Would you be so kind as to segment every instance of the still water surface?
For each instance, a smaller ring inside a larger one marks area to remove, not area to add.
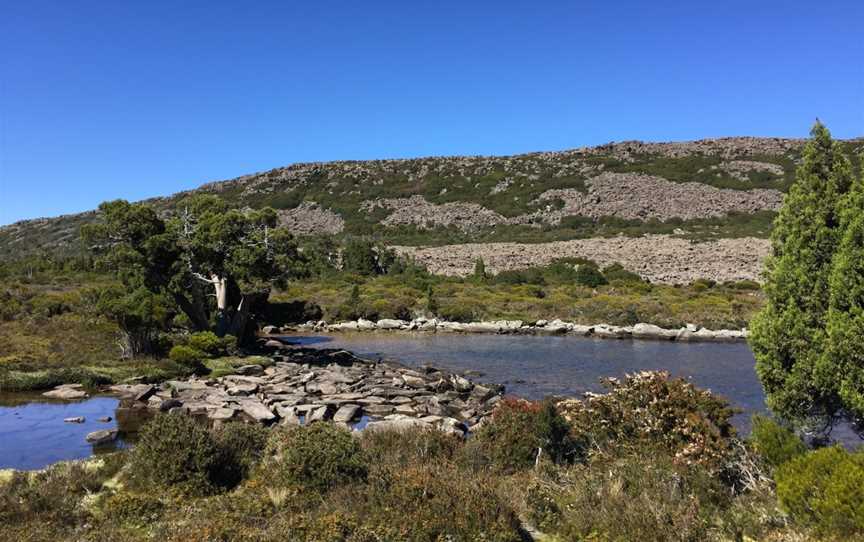
[[[752,413],[766,411],[763,391],[754,370],[755,359],[746,343],[680,343],[665,341],[610,340],[568,336],[534,336],[500,335],[346,333],[323,336],[318,335],[288,336],[286,340],[313,346],[347,349],[360,355],[393,359],[415,366],[427,364],[457,372],[474,371],[483,375],[471,377],[477,380],[505,384],[507,393],[533,399],[541,399],[550,395],[580,396],[586,391],[603,391],[599,381],[604,377],[617,377],[644,370],[663,370],[723,396],[744,411],[735,417],[735,424],[744,432],[749,432],[749,418]]]
[[[586,391],[601,391],[600,378],[646,370],[663,370],[726,397],[741,412],[732,420],[743,434],[749,433],[749,418],[753,413],[766,411],[764,394],[755,372],[753,355],[745,343],[685,343],[596,339],[567,336],[554,337],[531,336],[357,333],[326,336],[310,335],[283,337],[288,340],[315,347],[343,348],[367,357],[390,358],[415,367],[426,364],[469,375],[474,380],[504,384],[510,394],[537,400],[550,395],[579,396]],[[95,397],[79,402],[50,401],[37,394],[0,394],[0,468],[36,469],[60,460],[83,458],[129,445],[142,421],[142,412],[119,407],[119,401],[112,397]],[[117,442],[105,447],[95,447],[85,442],[87,432],[117,427],[121,434]],[[854,447],[862,442],[846,426],[835,429],[833,438]],[[87,421],[82,424],[64,423],[62,419],[83,415]],[[96,420],[104,416],[112,417],[111,423],[101,423]]]
[[[86,458],[96,454],[110,452],[129,445],[140,423],[140,410],[132,413],[127,409],[118,409],[119,401],[116,397],[99,396],[75,402],[50,400],[38,394],[5,393],[0,395],[0,469],[9,468],[26,470],[42,468],[57,461]],[[103,429],[119,429],[119,436],[115,442],[97,446],[87,443],[85,438],[88,433]],[[64,418],[85,417],[84,423],[66,423]],[[110,423],[97,421],[103,417],[111,417]]]

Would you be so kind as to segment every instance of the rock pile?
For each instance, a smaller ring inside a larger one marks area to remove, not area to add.
[[[602,217],[612,216],[630,220],[647,220],[654,219],[665,221],[674,218],[689,220],[724,216],[733,212],[749,214],[765,210],[778,210],[782,202],[783,192],[771,189],[736,190],[718,188],[697,182],[677,183],[659,177],[635,173],[605,173],[585,181],[587,193],[572,189],[552,189],[541,194],[540,200],[562,200],[563,208],[542,215],[543,221],[557,224],[566,216],[580,216],[598,219]]]
[[[556,259],[567,257],[581,257],[593,260],[603,267],[618,262],[627,269],[654,283],[687,284],[703,277],[719,282],[743,280],[761,281],[762,263],[770,250],[770,240],[748,237],[702,242],[698,243],[666,235],[646,235],[641,237],[594,238],[544,243],[481,243],[423,247],[393,246],[401,254],[409,256],[435,274],[462,276],[470,275],[478,258],[482,258],[488,271],[495,273],[508,270],[547,265]]]
[[[362,359],[344,350],[325,350],[288,347],[277,341],[268,341],[268,346],[279,351],[272,366],[250,365],[238,368],[237,373],[213,379],[196,379],[168,381],[158,386],[146,384],[112,386],[111,390],[121,396],[130,407],[169,412],[179,411],[219,422],[235,419],[264,423],[296,424],[327,420],[348,425],[365,417],[369,428],[398,427],[421,424],[460,434],[478,426],[491,411],[503,392],[503,387],[477,384],[463,377],[432,368],[414,370],[393,362],[379,362]]]
[[[324,208],[314,202],[304,202],[292,209],[278,211],[280,225],[289,229],[293,235],[317,235],[326,234],[331,235],[341,233],[344,229],[345,223],[343,217],[329,209]]]
[[[447,333],[535,334],[567,334],[608,339],[626,339],[665,340],[686,342],[707,341],[734,341],[745,340],[748,335],[747,329],[735,330],[710,330],[691,324],[679,329],[669,329],[650,324],[640,323],[630,326],[615,326],[607,324],[583,325],[557,319],[552,321],[542,320],[529,324],[519,320],[508,320],[462,323],[420,317],[410,321],[387,319],[375,321],[361,319],[352,321],[329,324],[325,321],[311,321],[304,324],[277,329],[269,325],[266,331],[274,335],[295,331],[310,332],[393,331]]]
[[[514,219],[509,219],[494,211],[475,203],[455,202],[440,204],[433,204],[420,195],[416,195],[406,198],[390,198],[364,201],[361,205],[361,210],[370,212],[379,207],[392,211],[381,223],[386,226],[392,226],[413,225],[423,229],[454,226],[463,231],[472,231],[482,227],[512,223]]]

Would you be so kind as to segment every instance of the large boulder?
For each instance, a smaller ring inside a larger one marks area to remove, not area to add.
[[[343,322],[329,325],[325,328],[330,331],[354,331],[358,330],[358,322],[352,321],[347,322]]]
[[[243,412],[255,421],[265,423],[276,419],[276,415],[268,408],[258,400],[250,399],[240,402],[240,407]]]
[[[382,319],[377,321],[377,329],[386,330],[396,330],[405,328],[407,326],[406,322],[401,320],[391,319]]]
[[[360,318],[357,322],[357,330],[362,331],[371,331],[377,329],[377,326],[375,322]]]
[[[353,404],[343,404],[335,413],[333,416],[333,421],[338,422],[347,423],[359,416],[362,411],[360,406]]]
[[[72,400],[87,398],[88,394],[83,390],[83,386],[79,384],[64,384],[57,387],[50,391],[42,393],[43,396],[55,399]]]
[[[633,338],[640,339],[673,340],[679,331],[675,330],[665,329],[652,324],[638,323],[633,326],[632,331]]]

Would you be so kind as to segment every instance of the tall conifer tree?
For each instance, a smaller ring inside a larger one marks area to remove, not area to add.
[[[839,207],[844,195],[849,191],[852,176],[850,163],[825,126],[817,121],[804,151],[803,160],[796,173],[796,180],[786,197],[774,225],[771,238],[773,253],[766,263],[766,306],[751,323],[751,343],[756,359],[756,369],[768,397],[769,406],[781,416],[798,421],[819,419],[830,422],[842,411],[842,403],[835,383],[820,378],[827,336],[826,321],[830,303],[830,281],[833,259],[842,235]]]
[[[841,201],[840,216],[842,235],[833,263],[830,279],[830,292],[826,346],[816,374],[819,387],[836,387],[845,412],[859,423],[864,419],[864,171],[854,183],[848,195]]]

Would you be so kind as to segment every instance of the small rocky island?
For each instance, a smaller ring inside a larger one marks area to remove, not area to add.
[[[248,359],[261,362],[239,366],[233,374],[216,377],[193,377],[187,380],[172,380],[157,384],[120,384],[108,388],[122,398],[122,407],[165,412],[182,412],[218,423],[234,420],[271,424],[297,425],[327,419],[349,427],[363,419],[367,430],[425,425],[460,435],[478,427],[500,399],[504,390],[503,386],[478,384],[462,376],[430,367],[415,370],[392,361],[376,361],[364,359],[344,350],[285,347],[272,339],[268,344],[279,344],[278,353],[270,356],[256,356]],[[45,393],[56,397],[56,390]]]

